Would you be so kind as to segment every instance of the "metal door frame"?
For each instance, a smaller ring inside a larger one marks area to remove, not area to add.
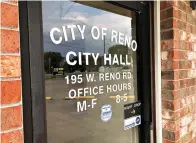
[[[47,143],[46,114],[45,92],[44,75],[44,53],[43,44],[42,5],[42,1],[19,1],[19,12],[20,34],[21,59],[22,77],[22,85],[23,107],[24,138],[24,143]],[[147,2],[119,1],[110,1],[110,3],[129,9],[136,12],[136,21],[137,25],[136,31],[138,47],[137,52],[137,76],[138,98],[142,104],[142,123],[139,128],[139,139],[140,143],[150,143],[150,130],[152,122],[152,110],[151,103],[152,85],[151,72],[152,64],[151,60],[150,33],[150,8],[151,2]]]

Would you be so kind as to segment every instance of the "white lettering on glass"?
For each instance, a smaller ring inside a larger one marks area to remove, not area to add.
[[[66,56],[66,60],[69,65],[74,65],[78,62],[75,60],[71,62],[70,59],[70,55],[77,56],[75,52],[71,51],[67,53]]]
[[[119,33],[119,44],[123,45],[124,43],[124,34],[120,32]]]
[[[94,40],[98,40],[100,36],[100,32],[98,27],[97,26],[93,26],[91,30],[91,33],[92,37]],[[95,35],[95,31],[97,34],[98,35]]]
[[[116,44],[117,42],[117,31],[113,30],[112,31],[111,42],[115,42],[113,40],[115,39]]]
[[[62,41],[62,37],[59,37],[59,39],[57,41],[54,37],[54,32],[56,31],[57,32],[61,32],[59,28],[57,28],[55,27],[51,29],[50,33],[50,37],[51,39],[54,44],[60,44]]]
[[[66,30],[65,26],[62,26],[63,30],[64,37],[65,41],[68,41],[67,34],[66,35]]]
[[[69,51],[66,55],[66,60],[69,65],[76,65],[77,64],[77,60],[75,60],[71,61],[70,58],[71,54],[73,56],[77,56],[78,58],[78,64],[81,65],[82,65],[83,57],[85,61],[86,66],[87,65],[89,65],[89,57],[92,56],[93,60],[95,65],[97,65],[98,57],[99,57],[99,53],[94,54],[96,53],[90,53],[86,52],[82,53],[83,52],[78,52],[78,56],[75,52],[71,51]]]
[[[81,37],[81,39],[85,39],[85,33],[86,25],[68,25],[66,26],[62,26],[62,29],[55,27],[51,29],[50,33],[50,37],[53,43],[55,44],[59,44],[61,43],[63,38],[62,36],[64,36],[64,40],[65,42],[69,40],[76,40],[76,35],[77,33],[76,28],[77,28]],[[132,39],[132,36],[128,36],[123,33],[119,32],[118,32],[115,30],[111,29],[111,33],[110,38],[111,42],[120,43],[118,44],[124,45],[128,47],[132,50],[135,51],[137,50],[137,43],[136,41]],[[107,28],[103,27],[100,29],[96,26],[92,26],[91,31],[91,35],[94,40],[98,40],[99,39],[104,40],[107,35]],[[68,38],[68,36],[67,32],[68,32],[70,31],[71,38]],[[130,32],[132,32],[132,28],[130,28]],[[57,32],[60,34],[55,34],[53,33]]]
[[[81,35],[82,39],[84,39],[84,33],[86,26],[87,25],[83,25],[82,30],[80,26],[81,25],[77,25],[79,31]]]
[[[76,28],[76,25],[68,25],[67,28],[69,28],[71,31],[72,39],[75,40],[75,37],[74,28]]]
[[[91,100],[92,103],[91,102],[92,107],[93,109],[94,107],[97,103],[96,104],[97,99],[92,99],[92,102]]]
[[[86,108],[87,104],[86,100],[82,102],[82,105],[80,101],[77,102],[77,112],[83,112],[81,111],[87,110],[87,106]]]

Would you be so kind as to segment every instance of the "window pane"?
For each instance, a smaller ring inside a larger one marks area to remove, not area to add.
[[[44,58],[45,79],[47,119],[48,142],[51,143],[114,143],[138,143],[138,129],[137,127],[126,130],[124,128],[124,105],[137,100],[137,67],[136,53],[134,47],[136,47],[132,41],[136,39],[136,17],[134,12],[105,2],[72,2],[67,1],[63,2],[42,2],[43,12]],[[53,100],[47,100],[51,98]]]

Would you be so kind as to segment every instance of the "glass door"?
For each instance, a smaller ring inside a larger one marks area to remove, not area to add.
[[[130,119],[125,116],[125,108],[131,103],[137,103],[138,99],[137,92],[137,55],[136,22],[136,13],[130,10],[105,2],[73,2],[69,1],[53,2],[42,1],[43,32],[44,58],[45,82],[46,114],[48,143],[135,143],[139,143],[139,134],[138,127],[141,123],[141,116],[134,113]]]

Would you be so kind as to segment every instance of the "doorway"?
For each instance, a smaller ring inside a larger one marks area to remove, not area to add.
[[[131,41],[136,40],[136,15],[133,11],[105,2],[85,2],[79,3],[67,1],[65,2],[42,2],[43,32],[44,56],[45,80],[45,87],[46,97],[52,100],[46,100],[47,128],[48,138],[48,143],[58,142],[59,143],[100,143],[98,142],[109,143],[111,142],[116,143],[138,143],[138,127],[124,130],[124,105],[138,100],[137,97],[137,72],[136,45],[131,46]],[[104,110],[112,110],[106,112]]]
[[[80,2],[62,1],[60,2],[26,2],[25,6],[28,13],[28,39],[29,43],[20,43],[23,45],[28,45],[29,51],[22,50],[23,53],[27,52],[31,55],[28,56],[30,63],[22,62],[29,65],[29,74],[31,75],[29,85],[31,89],[29,98],[24,97],[24,104],[29,102],[28,106],[31,106],[31,120],[34,130],[32,131],[24,127],[25,132],[36,141],[40,140],[50,143],[56,142],[61,143],[97,143],[102,142],[107,143],[112,142],[131,143],[148,142],[150,138],[151,109],[150,104],[150,84],[145,84],[150,82],[150,63],[149,36],[149,32],[148,25],[149,19],[145,17],[144,11],[148,11],[148,3],[126,2]],[[126,111],[128,107],[138,105],[133,114]],[[39,15],[38,19],[34,21],[34,17]],[[39,64],[34,63],[35,57]],[[24,113],[24,123],[27,116]],[[40,80],[36,75],[41,76]],[[27,70],[23,68],[23,73]],[[27,81],[24,75],[24,81]],[[142,22],[146,22],[145,26]],[[40,33],[38,37],[35,36]]]

